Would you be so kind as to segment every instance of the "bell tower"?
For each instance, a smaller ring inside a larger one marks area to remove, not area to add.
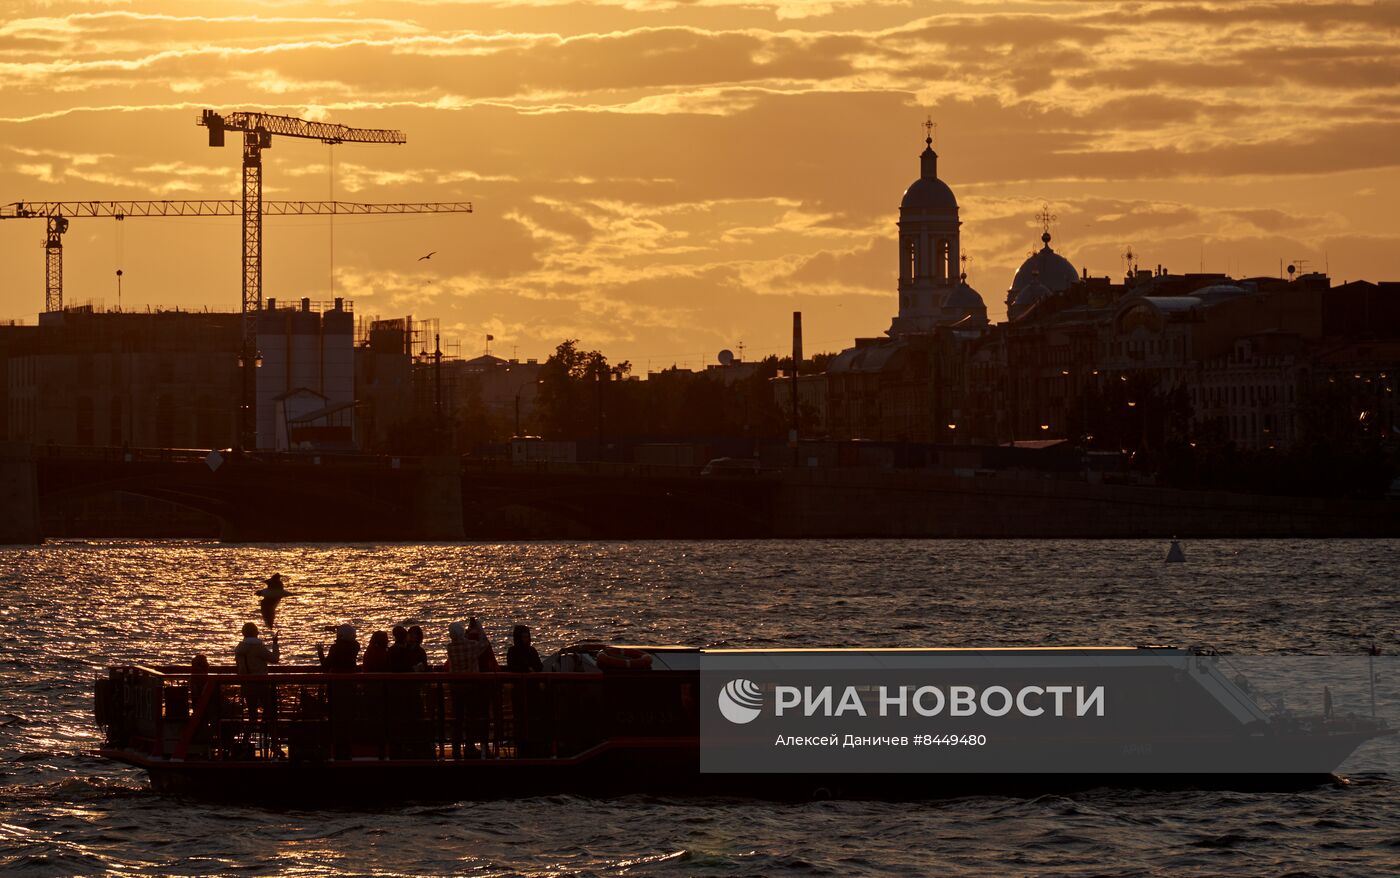
[[[957,203],[951,190],[937,175],[937,155],[932,146],[935,126],[931,119],[925,122],[926,146],[920,156],[920,177],[907,189],[901,204],[898,225],[899,267],[898,277],[899,311],[887,333],[892,336],[931,331],[936,327],[946,298],[959,284],[958,264],[961,254]]]

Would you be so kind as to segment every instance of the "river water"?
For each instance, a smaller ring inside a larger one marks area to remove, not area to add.
[[[736,646],[884,646],[1208,643],[1239,654],[1357,654],[1373,634],[1390,654],[1400,647],[1400,541],[1204,541],[1188,544],[1186,565],[1163,565],[1164,544],[1146,541],[897,541],[537,543],[400,546],[224,546],[207,542],[68,542],[0,552],[0,867],[34,874],[199,875],[219,873],[349,875],[990,875],[1378,875],[1400,868],[1400,778],[1386,773],[1355,775],[1349,783],[1285,793],[1104,790],[1029,798],[979,796],[915,803],[550,798],[488,803],[423,804],[388,796],[380,811],[281,811],[270,787],[267,808],[214,805],[155,797],[140,773],[86,756],[99,740],[90,718],[92,681],[110,663],[184,662],[197,651],[226,663],[243,622],[256,619],[255,580],[280,569],[293,592],[278,611],[284,660],[309,660],[329,625],[350,620],[362,633],[410,621],[425,625],[430,655],[441,661],[446,624],[475,612],[502,647],[514,621],[532,625],[541,652],[584,638]]]

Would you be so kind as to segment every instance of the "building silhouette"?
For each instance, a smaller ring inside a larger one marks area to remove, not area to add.
[[[240,392],[241,315],[234,312],[168,310],[104,311],[87,305],[41,314],[37,326],[0,326],[0,367],[4,371],[3,439],[37,445],[214,449],[237,446]],[[411,356],[404,332],[377,326],[357,342],[350,302],[338,299],[323,306],[306,298],[287,308],[271,297],[259,315],[259,357],[256,386],[257,450],[355,450],[383,437],[389,425],[406,419],[413,400]]]
[[[1049,207],[1040,212],[1041,244],[1018,268],[1006,294],[1007,321],[991,326],[981,297],[967,283],[966,271],[953,272],[962,253],[959,212],[953,191],[940,177],[930,137],[920,158],[920,175],[903,194],[898,217],[898,309],[884,338],[855,338],[854,345],[831,358],[823,372],[801,376],[798,383],[803,438],[917,443],[1040,446],[1061,442],[1134,454],[1174,443],[1216,442],[1250,450],[1285,449],[1340,433],[1327,423],[1346,424],[1348,433],[1386,439],[1400,435],[1395,389],[1400,368],[1400,283],[1358,281],[1335,286],[1323,273],[1235,279],[1219,273],[1179,273],[1130,265],[1122,280],[1091,276],[1053,248]],[[791,412],[791,381],[773,381],[774,399]]]
[[[236,432],[240,322],[239,314],[189,311],[103,312],[84,306],[43,314],[37,327],[6,327],[3,356],[7,380],[6,435],[10,441],[42,445],[182,447],[195,448],[229,447]]]

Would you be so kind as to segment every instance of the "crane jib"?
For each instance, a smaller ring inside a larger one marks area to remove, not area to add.
[[[0,219],[63,217],[146,217],[235,216],[242,212],[242,202],[237,199],[179,200],[36,202],[17,202],[0,207]],[[472,213],[472,202],[402,203],[398,202],[288,201],[263,201],[263,214],[276,216],[443,213]]]
[[[406,144],[406,135],[401,131],[385,129],[364,129],[273,114],[250,112],[217,113],[205,109],[196,123],[210,129],[210,146],[223,146],[223,131],[255,132],[262,135],[262,146],[270,145],[270,135],[288,136],[318,140],[328,143],[379,143]]]

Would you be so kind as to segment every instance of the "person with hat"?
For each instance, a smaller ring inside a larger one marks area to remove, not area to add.
[[[271,648],[260,638],[257,626],[249,621],[242,628],[243,638],[234,651],[236,669],[239,675],[267,676],[269,664],[279,663],[281,650],[274,632]],[[257,725],[260,714],[265,723],[275,717],[275,696],[273,687],[267,684],[246,682],[242,684],[250,725]]]
[[[495,672],[499,670],[499,664],[493,647],[480,621],[474,616],[469,616],[465,637],[468,641],[475,644],[480,644],[476,647],[477,655],[477,670],[481,672]]]
[[[450,687],[453,721],[453,758],[459,758],[464,754],[470,758],[479,758],[490,737],[490,712],[495,693],[491,688],[477,681],[452,683]],[[449,637],[447,671],[456,674],[474,674],[498,671],[498,666],[492,648],[475,616],[470,616],[468,623],[454,622],[449,627]]]
[[[454,673],[470,673],[493,672],[498,669],[491,645],[484,635],[484,631],[473,615],[468,623],[454,622],[449,627],[448,661],[447,670]]]
[[[334,673],[342,673],[355,672],[360,649],[354,626],[347,623],[339,626],[336,631],[336,637],[328,653],[322,645],[317,644],[317,654],[323,668]]]
[[[260,611],[267,627],[275,627],[275,614],[281,599],[291,593],[286,590],[281,573],[275,573],[264,581],[267,587],[256,592],[260,599]]]

